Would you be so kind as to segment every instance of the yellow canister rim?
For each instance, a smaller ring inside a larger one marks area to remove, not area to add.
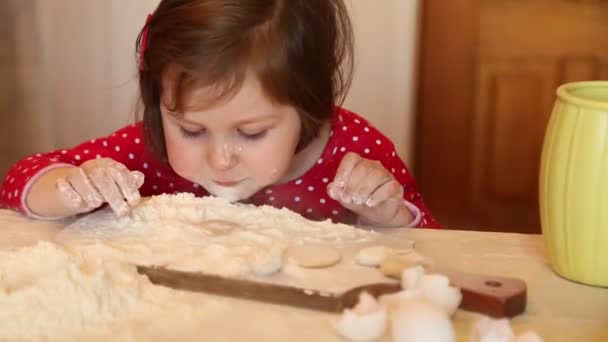
[[[573,90],[578,90],[584,88],[606,88],[608,94],[608,81],[583,81],[581,82],[573,82],[564,84],[558,87],[556,93],[559,99],[565,102],[587,107],[592,107],[597,109],[606,110],[608,111],[608,101],[602,101],[585,98],[572,94]]]

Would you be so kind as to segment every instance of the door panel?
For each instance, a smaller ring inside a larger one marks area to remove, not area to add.
[[[542,135],[553,101],[552,93],[557,85],[558,72],[554,64],[542,60],[513,58],[483,58],[478,64],[477,84],[474,93],[476,106],[473,118],[472,173],[470,194],[472,214],[493,225],[495,220],[516,225],[522,229],[529,230],[538,226],[537,203],[538,156],[542,146]]]
[[[555,97],[555,88],[565,82],[608,78],[608,1],[538,0],[426,0],[423,9],[420,84],[418,102],[418,117],[415,172],[428,205],[437,217],[447,226],[456,228],[529,232],[538,232],[540,227],[537,198],[539,160],[545,128]]]
[[[501,55],[538,56],[558,57],[573,54],[580,56],[590,56],[605,55],[607,48],[608,26],[606,22],[608,5],[605,0],[591,1],[551,0],[482,0],[474,2],[479,2],[479,47],[487,53],[496,53]]]
[[[600,70],[598,73],[599,77],[597,78],[604,80],[608,80],[608,61],[604,62],[606,63],[600,64],[599,69]]]
[[[561,63],[562,79],[565,82],[580,80],[591,79],[601,77],[600,74],[602,65],[595,57],[565,57]]]

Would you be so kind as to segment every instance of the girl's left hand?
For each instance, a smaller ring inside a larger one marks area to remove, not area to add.
[[[413,220],[413,216],[403,201],[403,189],[401,185],[394,177],[379,161],[362,158],[359,154],[350,151],[343,158],[338,168],[335,179],[327,187],[328,195],[359,216],[361,224],[381,226],[406,226]]]

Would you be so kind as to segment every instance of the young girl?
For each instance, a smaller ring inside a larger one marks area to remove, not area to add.
[[[344,3],[339,0],[162,0],[154,13],[150,15],[138,38],[139,82],[143,107],[143,121],[121,129],[107,137],[90,140],[75,147],[27,157],[12,167],[2,185],[1,204],[35,218],[49,219],[89,212],[107,203],[117,215],[123,215],[144,196],[177,192],[192,192],[198,196],[213,195],[247,203],[288,208],[310,219],[391,227],[438,226],[424,205],[411,174],[396,153],[392,143],[364,119],[334,104],[341,103],[350,84],[353,52],[351,26]]]

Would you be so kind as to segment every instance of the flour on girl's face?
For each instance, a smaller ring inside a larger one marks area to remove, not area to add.
[[[235,144],[229,144],[225,143],[223,147],[224,155],[224,159],[225,157],[228,161],[234,157],[238,157],[240,153],[241,153],[243,149],[241,145]]]
[[[192,90],[185,99],[187,111],[178,115],[169,110],[172,100],[168,94],[164,94],[161,109],[167,154],[170,165],[183,178],[196,182],[213,194],[234,201],[245,199],[266,186],[279,182],[291,170],[296,147],[299,141],[301,125],[299,115],[294,108],[274,102],[265,95],[259,81],[253,75],[248,75],[240,88],[234,96],[211,105],[207,105],[214,89],[206,88]],[[163,82],[173,82],[169,74]],[[222,186],[222,183],[237,183],[231,186]]]
[[[217,197],[223,198],[231,202],[236,202],[245,199],[249,197],[254,193],[258,191],[261,187],[258,185],[248,186],[244,184],[237,187],[224,187],[210,183],[208,184],[203,184],[207,182],[201,181],[203,182],[198,182],[211,194]]]

